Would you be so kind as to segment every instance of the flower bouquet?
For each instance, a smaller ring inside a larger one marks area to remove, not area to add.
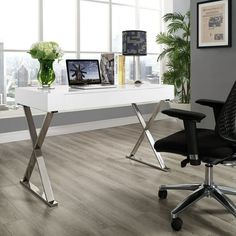
[[[37,77],[38,80],[43,87],[50,87],[50,85],[54,82],[55,78],[55,73],[53,69],[53,63],[57,58],[59,62],[63,55],[63,52],[59,46],[56,42],[46,42],[42,41],[34,44],[33,44],[28,52],[32,57],[33,58],[38,59],[38,60],[40,64],[40,68]]]

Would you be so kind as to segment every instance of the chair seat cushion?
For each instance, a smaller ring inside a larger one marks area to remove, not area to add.
[[[199,158],[204,162],[213,163],[217,160],[219,161],[231,157],[234,152],[233,147],[227,142],[222,139],[216,134],[214,130],[204,129],[197,129],[198,151]],[[166,137],[157,141],[154,146],[158,152],[167,152],[179,154],[188,156],[186,139],[185,135],[185,131],[183,130]]]

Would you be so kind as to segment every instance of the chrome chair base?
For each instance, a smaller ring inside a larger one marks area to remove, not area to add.
[[[186,209],[204,197],[211,197],[215,199],[225,207],[230,213],[236,217],[236,205],[224,194],[236,195],[236,189],[230,187],[220,186],[215,185],[213,181],[213,165],[209,164],[205,164],[205,182],[201,184],[190,184],[168,185],[161,185],[159,189],[159,197],[163,199],[167,197],[167,190],[189,190],[194,191],[180,203],[178,204],[176,208],[171,211],[171,216],[172,220],[177,219],[179,214]]]

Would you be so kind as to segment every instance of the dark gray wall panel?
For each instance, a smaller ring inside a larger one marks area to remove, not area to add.
[[[211,128],[214,127],[214,122],[212,112],[208,108],[199,106],[194,103],[194,101],[200,98],[207,98],[221,100],[225,100],[231,87],[234,82],[236,78],[236,31],[234,30],[236,23],[236,19],[235,14],[233,14],[232,25],[232,48],[219,48],[197,49],[197,13],[196,15],[197,7],[197,2],[202,2],[198,0],[192,0],[191,3],[191,71],[191,101],[192,109],[202,112],[207,114],[207,118],[202,122],[202,126]],[[235,1],[233,1],[232,12],[236,12],[236,6]]]

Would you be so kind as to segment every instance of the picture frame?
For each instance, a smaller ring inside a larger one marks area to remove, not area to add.
[[[102,53],[101,56],[100,62],[101,76],[101,80],[102,84],[109,84],[114,85],[115,81],[115,54],[113,53]]]
[[[211,1],[198,2],[197,7],[197,48],[225,47],[231,47],[232,41],[232,31],[231,27],[232,21],[232,0],[213,0]]]

